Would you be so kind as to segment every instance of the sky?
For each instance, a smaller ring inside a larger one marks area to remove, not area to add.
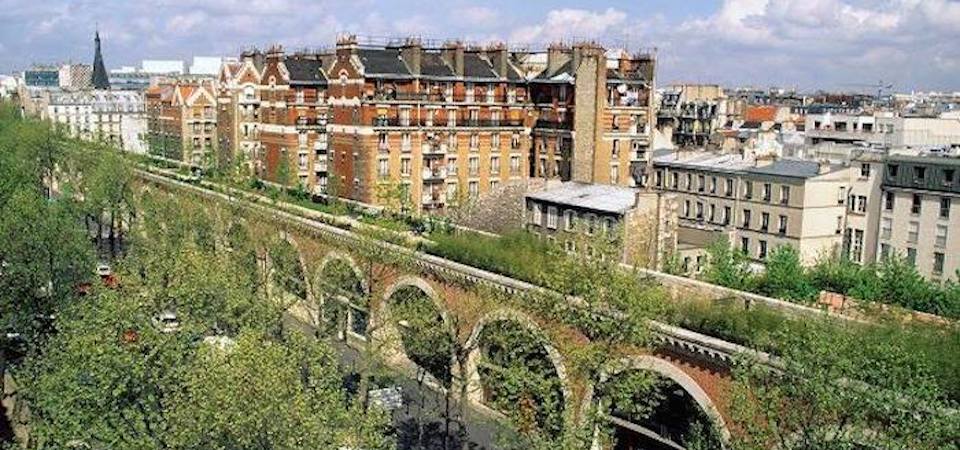
[[[960,90],[960,0],[583,0],[579,1],[501,0],[480,1],[295,0],[0,0],[0,73],[22,69],[34,63],[93,62],[93,32],[99,26],[107,68],[138,64],[143,59],[188,59],[196,55],[236,56],[242,49],[280,44],[289,49],[326,47],[333,44],[337,35],[346,32],[369,36],[420,36],[426,39],[458,38],[479,42],[503,41],[535,47],[559,40],[594,39],[613,47],[657,48],[659,85],[677,82],[717,83],[729,86],[776,86],[811,91],[819,88],[870,91],[869,84],[892,83],[897,91],[928,90]]]

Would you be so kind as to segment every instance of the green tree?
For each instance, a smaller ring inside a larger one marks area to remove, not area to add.
[[[736,421],[743,426],[742,432],[734,434],[735,448],[760,450],[774,447],[789,450],[883,448],[956,449],[960,418],[955,412],[956,404],[944,399],[944,394],[924,360],[908,347],[886,338],[874,333],[855,333],[837,332],[833,323],[808,321],[807,331],[783,333],[777,337],[782,354],[778,366],[772,368],[751,359],[743,360],[735,371],[737,386],[733,403]]]
[[[817,291],[815,287],[809,283],[805,271],[800,262],[799,252],[793,247],[788,245],[782,245],[773,250],[768,257],[765,271],[760,282],[761,290],[765,295],[795,301],[808,302],[816,297]]]
[[[715,241],[707,248],[708,260],[703,276],[705,280],[711,283],[735,289],[751,291],[755,286],[755,278],[749,267],[748,260],[745,254],[733,248],[725,237]]]

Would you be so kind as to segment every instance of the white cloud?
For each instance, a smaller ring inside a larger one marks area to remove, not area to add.
[[[166,32],[184,35],[189,35],[201,29],[203,25],[208,25],[208,14],[202,11],[192,11],[185,14],[179,14],[172,17],[166,22]]]
[[[591,38],[603,36],[607,34],[609,30],[625,22],[627,16],[624,12],[611,8],[601,12],[597,12],[580,9],[567,9],[553,10],[548,13],[544,22],[540,24],[525,26],[515,30],[510,36],[510,41],[523,43],[544,42],[564,39]]]
[[[456,19],[463,25],[474,27],[488,27],[497,24],[500,17],[498,12],[491,8],[480,6],[471,6],[466,8],[456,15]]]

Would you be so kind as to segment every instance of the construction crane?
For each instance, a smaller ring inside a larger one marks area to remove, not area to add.
[[[872,88],[876,89],[877,94],[876,96],[876,100],[879,104],[883,96],[884,91],[888,91],[893,88],[893,84],[884,83],[884,80],[879,80],[877,83],[873,84],[851,83],[843,84],[843,86],[855,86],[859,87]]]

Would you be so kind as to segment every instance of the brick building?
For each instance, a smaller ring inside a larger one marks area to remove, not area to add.
[[[265,55],[258,51],[245,52],[237,62],[227,62],[222,65],[218,80],[217,91],[218,112],[217,117],[217,139],[221,161],[226,162],[238,161],[245,165],[252,172],[259,157],[259,91],[262,70],[265,62]]]
[[[216,148],[216,91],[212,80],[172,80],[159,83],[147,89],[144,96],[147,124],[147,144],[149,153],[169,158],[204,165],[210,164]]]

